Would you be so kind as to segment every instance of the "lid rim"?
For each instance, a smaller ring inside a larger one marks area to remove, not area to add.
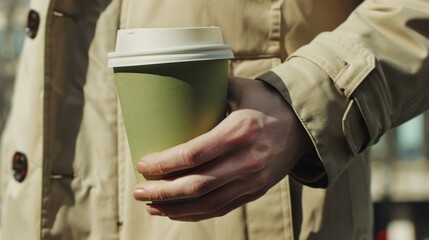
[[[152,65],[173,63],[188,62],[204,61],[217,60],[228,60],[234,58],[233,52],[225,53],[225,50],[223,53],[213,54],[202,54],[172,55],[150,56],[142,56],[126,57],[122,57],[110,58],[108,61],[108,68],[123,67],[143,66]]]
[[[109,52],[108,54],[108,58],[126,57],[139,56],[164,55],[171,55],[176,54],[178,55],[191,52],[197,51],[199,51],[195,53],[201,52],[214,51],[231,50],[232,52],[232,46],[228,44],[218,44],[216,45],[204,45],[190,46],[170,48],[163,48],[151,50],[135,52]]]

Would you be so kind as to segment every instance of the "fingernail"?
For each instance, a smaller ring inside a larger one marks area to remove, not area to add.
[[[146,200],[147,198],[145,189],[141,188],[137,188],[134,190],[134,194],[135,198],[139,199],[140,200]]]
[[[159,216],[165,216],[165,214],[158,209],[153,207],[153,206],[150,205],[146,205],[146,210],[150,215]]]

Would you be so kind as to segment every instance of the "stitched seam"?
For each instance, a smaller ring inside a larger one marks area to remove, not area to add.
[[[351,84],[351,88],[346,88],[345,91],[346,96],[349,97],[360,84],[364,78],[366,76],[362,76],[368,74],[370,70],[374,69],[375,65],[375,64],[371,62],[375,59],[374,58],[365,48],[354,45],[356,44],[355,42],[345,38],[341,38],[340,40],[339,38],[339,43],[346,49],[347,49],[360,56],[362,56],[362,58],[366,64],[359,68],[358,67],[359,71],[355,74],[353,75],[353,79],[350,84]],[[337,77],[339,79],[344,73],[345,72],[340,72]],[[360,80],[355,80],[358,79]]]
[[[288,239],[293,239],[290,237],[294,235],[293,230],[292,219],[291,207],[292,207],[291,203],[290,188],[286,186],[289,186],[289,178],[287,177],[283,180],[282,180],[280,185],[282,206],[283,224],[284,231],[283,232],[283,239],[287,240]],[[289,221],[286,220],[289,219]]]
[[[121,111],[120,106],[119,100],[117,95],[115,95],[116,99],[115,104],[116,120],[115,118],[116,128],[116,145],[117,149],[116,150],[117,180],[117,194],[118,192],[117,201],[117,234],[120,239],[122,234],[123,228],[123,224],[125,216],[124,204],[125,202],[125,178],[124,176],[125,168],[124,166],[125,164],[123,160],[124,156],[120,157],[122,151],[123,153],[122,147],[124,140],[121,131],[122,124],[120,120],[120,115],[119,111]],[[116,24],[119,28],[120,26],[122,12],[123,0],[119,0],[119,5],[117,11],[119,11]],[[116,81],[114,77],[112,79]]]
[[[339,78],[343,75],[345,71],[343,71],[345,67],[339,70],[338,70],[331,64],[327,61],[320,57],[309,52],[310,51],[305,51],[303,54],[297,53],[290,57],[301,57],[309,61],[318,66],[329,75],[334,84],[336,88],[342,91],[344,90],[344,94],[348,99],[354,91],[360,84],[365,77],[373,68],[370,63],[369,57],[364,57],[366,65],[355,69],[357,69],[356,73],[352,75],[353,80],[350,83],[350,87],[344,88],[343,87]]]
[[[42,168],[41,185],[42,183],[40,214],[40,239],[45,239],[49,236],[45,230],[46,226],[43,222],[47,222],[48,218],[47,207],[45,210],[45,206],[49,204],[48,193],[49,189],[48,189],[50,180],[48,176],[49,174],[49,161],[50,157],[48,149],[49,143],[49,138],[50,128],[46,126],[50,126],[48,110],[49,100],[51,91],[47,88],[51,88],[51,64],[50,66],[51,58],[50,60],[51,52],[51,40],[50,36],[52,32],[52,24],[53,16],[49,13],[51,13],[55,5],[56,1],[54,0],[49,3],[49,5],[46,14],[45,36],[44,65],[44,85],[43,112],[43,142],[42,153],[43,157]]]
[[[307,48],[316,48],[311,45],[306,48],[299,50],[290,57],[291,58],[295,56],[304,58],[312,62],[321,68],[330,76],[338,90],[344,91],[344,94],[348,99],[351,95],[360,84],[367,74],[375,67],[373,55],[364,48],[356,45],[356,43],[350,39],[342,38],[338,40],[331,37],[325,36],[321,36],[320,38],[339,43],[344,49],[348,50],[357,55],[362,57],[360,58],[366,63],[356,67],[353,75],[351,75],[352,80],[347,82],[349,83],[347,88],[344,87],[342,83],[341,78],[347,71],[345,71],[349,68],[349,64],[339,69],[323,58],[315,54]],[[316,42],[315,44],[322,45]]]
[[[247,210],[247,206],[246,204],[241,208],[242,210],[244,226],[244,238],[245,240],[249,240],[250,238],[250,234],[248,218]]]
[[[328,178],[328,182],[331,182],[330,176],[332,176],[328,166],[330,165],[328,164],[323,159],[319,151],[319,143],[312,133],[309,129],[308,127],[308,123],[301,117],[299,113],[296,109],[292,104],[290,104],[292,108],[299,120],[302,124],[305,130],[310,137],[313,144],[315,147],[316,145],[315,150],[320,160],[321,160],[325,167],[325,170],[327,174]]]

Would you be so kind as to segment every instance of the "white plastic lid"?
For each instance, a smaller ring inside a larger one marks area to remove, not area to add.
[[[118,67],[147,65],[165,63],[195,61],[225,59],[230,59],[234,58],[230,45],[224,44],[220,28],[216,27],[198,27],[196,28],[156,28],[128,29],[118,30],[116,46],[115,52],[108,53],[108,67]]]

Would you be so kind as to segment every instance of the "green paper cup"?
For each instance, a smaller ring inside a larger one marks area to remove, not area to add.
[[[141,157],[149,153],[164,150],[188,141],[210,130],[220,122],[225,116],[227,101],[228,59],[233,58],[230,46],[223,44],[222,36],[219,28],[213,27],[206,28],[184,28],[138,29],[119,30],[115,53],[109,53],[109,67],[113,67],[115,74],[117,90],[121,106],[131,154],[134,166]],[[135,170],[137,182],[144,181],[144,177]]]

